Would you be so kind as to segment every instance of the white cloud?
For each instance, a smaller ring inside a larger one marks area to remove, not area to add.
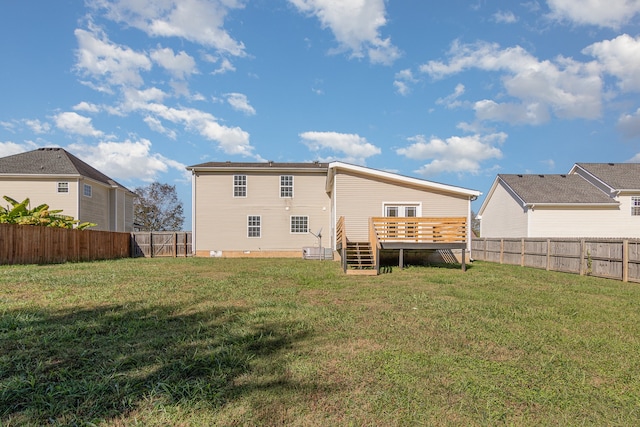
[[[171,139],[175,140],[177,137],[177,132],[173,130],[166,128],[159,119],[150,116],[146,116],[143,120],[149,127],[150,129],[154,131],[165,135]]]
[[[640,91],[640,63],[640,36],[635,38],[626,34],[622,34],[614,39],[595,43],[582,50],[582,52],[593,56],[597,58],[603,70],[619,79],[618,85],[622,91]]]
[[[317,152],[329,150],[333,152],[342,153],[329,158],[334,160],[339,159],[346,162],[364,165],[367,158],[381,153],[381,149],[370,143],[365,138],[355,134],[349,134],[333,132],[318,132],[310,131],[299,134],[303,143],[312,151]]]
[[[502,151],[495,145],[501,145],[508,136],[504,133],[496,133],[487,135],[475,135],[462,137],[452,136],[444,140],[434,137],[428,140],[421,134],[408,139],[412,144],[407,147],[395,150],[397,154],[416,160],[432,160],[424,165],[415,172],[428,176],[446,172],[468,173],[477,174],[481,169],[481,162],[491,159],[498,159],[502,157]]]
[[[72,107],[72,108],[77,111],[81,111],[91,113],[97,113],[101,110],[99,106],[95,104],[83,101]]]
[[[498,11],[493,15],[493,19],[498,23],[502,23],[511,24],[515,23],[519,20],[518,19],[513,12],[509,11]]]
[[[436,104],[444,105],[448,108],[454,108],[458,107],[463,104],[457,99],[465,93],[465,86],[462,84],[458,84],[455,88],[453,93],[445,97],[436,100]]]
[[[247,115],[255,115],[256,113],[255,109],[251,106],[248,100],[246,95],[239,93],[229,93],[225,94],[227,101],[232,107],[235,110],[242,112]]]
[[[80,144],[73,144],[68,147],[80,158],[105,174],[117,180],[125,180],[138,179],[150,182],[156,180],[158,175],[166,172],[170,169],[174,169],[185,175],[185,165],[155,153],[151,153],[151,142],[145,138],[138,141],[127,140],[120,142],[101,142],[95,146]]]
[[[618,28],[622,25],[628,23],[634,16],[640,12],[640,0],[584,0],[580,1],[570,0],[546,0],[551,11],[551,17],[558,20],[566,20],[578,24],[594,25],[604,27]]]
[[[86,136],[98,137],[103,136],[103,132],[95,129],[92,124],[92,119],[88,117],[82,116],[74,112],[63,112],[54,116],[56,127],[68,133]]]
[[[4,157],[8,156],[22,153],[28,151],[34,150],[38,148],[37,144],[30,142],[25,142],[21,144],[16,143],[9,141],[5,142],[0,142],[0,157]]]
[[[195,59],[183,51],[175,54],[173,50],[169,48],[158,48],[160,49],[153,50],[150,55],[155,62],[164,68],[174,77],[180,79],[184,79],[190,75],[197,72]]]
[[[420,70],[437,79],[475,68],[485,71],[502,73],[502,82],[507,93],[520,102],[497,103],[490,100],[478,101],[475,109],[491,119],[519,123],[539,124],[545,121],[549,114],[544,111],[551,111],[556,117],[569,119],[578,118],[594,119],[600,117],[602,108],[602,91],[603,83],[600,73],[602,67],[596,62],[581,63],[570,58],[558,57],[553,61],[537,59],[519,46],[503,49],[496,44],[481,42],[463,45],[458,42],[454,42],[449,52],[449,62],[431,61],[421,66]],[[519,112],[515,114],[509,109],[518,107]]]
[[[395,74],[394,87],[396,88],[396,92],[404,96],[408,95],[411,91],[411,84],[416,83],[417,79],[413,76],[413,72],[409,69],[405,69],[400,71]]]
[[[45,122],[41,122],[40,120],[36,119],[31,120],[29,119],[25,119],[24,122],[34,133],[38,134],[42,134],[47,133],[51,130],[51,126],[49,123]]]
[[[625,114],[620,117],[617,123],[617,128],[625,137],[630,138],[640,137],[640,108],[633,113],[629,114]]]
[[[334,35],[339,45],[337,52],[349,51],[353,57],[361,58],[367,56],[372,63],[390,64],[400,56],[400,51],[391,42],[389,38],[383,39],[380,34],[380,28],[386,25],[386,13],[384,0],[289,0],[300,12],[316,16],[323,28],[329,28]]]
[[[117,22],[122,22],[141,30],[151,37],[177,37],[236,56],[245,56],[243,43],[234,40],[224,28],[224,20],[230,10],[242,8],[244,1],[240,0],[117,0],[89,0],[90,4],[95,8],[105,10],[108,18]]]
[[[109,41],[103,31],[91,26],[92,32],[76,28],[75,33],[79,46],[76,52],[77,61],[75,66],[81,74],[92,78],[97,82],[91,84],[98,90],[109,92],[109,85],[115,85],[119,86],[128,85],[136,87],[142,85],[143,80],[139,72],[150,70],[152,63],[146,55],[135,51],[128,47],[117,45]]]

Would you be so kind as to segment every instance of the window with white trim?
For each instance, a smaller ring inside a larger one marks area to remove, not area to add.
[[[302,233],[308,233],[308,216],[291,216],[290,227],[290,232],[295,234]]]
[[[233,180],[233,187],[234,185],[233,196],[236,197],[247,197],[247,175],[234,175]]]
[[[634,216],[639,216],[640,214],[640,196],[632,196],[631,199],[631,215]]]
[[[57,185],[57,192],[60,193],[68,193],[69,191],[69,183],[67,182],[58,182]]]
[[[92,186],[88,184],[84,184],[83,187],[83,195],[87,197],[92,197]]]
[[[247,232],[247,236],[250,238],[257,238],[261,237],[261,216],[253,216],[249,215],[247,223],[248,227]]]
[[[293,175],[281,175],[280,178],[280,198],[293,198]]]

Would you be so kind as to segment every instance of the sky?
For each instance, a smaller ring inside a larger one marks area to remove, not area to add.
[[[640,162],[640,0],[437,1],[419,0],[25,0],[1,2],[0,12],[0,157],[49,146],[64,148],[132,190],[155,181],[174,185],[185,208],[185,230],[191,228],[191,177],[185,167],[211,161],[341,161],[483,192],[471,208],[477,212],[498,173],[566,174],[576,162]]]

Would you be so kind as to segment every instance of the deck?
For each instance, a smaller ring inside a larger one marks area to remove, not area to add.
[[[367,242],[352,242],[348,239],[345,224],[344,217],[340,217],[336,229],[337,240],[336,247],[340,253],[344,271],[350,274],[368,274],[362,271],[367,271],[371,274],[379,274],[379,255],[381,250],[399,250],[400,262],[401,267],[403,263],[403,250],[462,249],[462,270],[466,270],[465,259],[465,250],[467,246],[467,217],[372,217],[369,221],[369,238]],[[369,252],[369,257],[360,255]]]

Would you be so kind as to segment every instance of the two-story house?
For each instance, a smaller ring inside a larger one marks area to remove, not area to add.
[[[640,163],[576,163],[567,174],[538,175],[534,174],[498,174],[479,211],[478,215],[481,220],[481,237],[494,238],[525,237],[565,237],[640,238]]]
[[[465,224],[460,228],[462,236],[456,247],[468,249],[469,238],[470,204],[480,193],[476,191],[341,162],[321,163],[282,163],[272,162],[256,163],[210,162],[187,167],[192,172],[193,232],[193,247],[196,256],[249,257],[301,257],[304,248],[320,245],[318,234],[322,235],[322,246],[330,251],[338,249],[343,236],[352,241],[372,241],[372,218],[394,218],[394,225],[382,224],[385,228],[383,240],[409,241],[413,244],[444,244],[447,229],[438,228],[434,241],[433,226],[423,223],[425,218],[458,218]],[[408,218],[412,224],[399,223]]]
[[[62,148],[40,148],[40,149],[0,158],[0,196],[8,196],[20,202],[29,197],[32,208],[45,203],[52,209],[62,210],[62,214],[74,217],[81,222],[89,222],[97,224],[94,230],[129,232],[133,231],[133,201],[136,194]]]

